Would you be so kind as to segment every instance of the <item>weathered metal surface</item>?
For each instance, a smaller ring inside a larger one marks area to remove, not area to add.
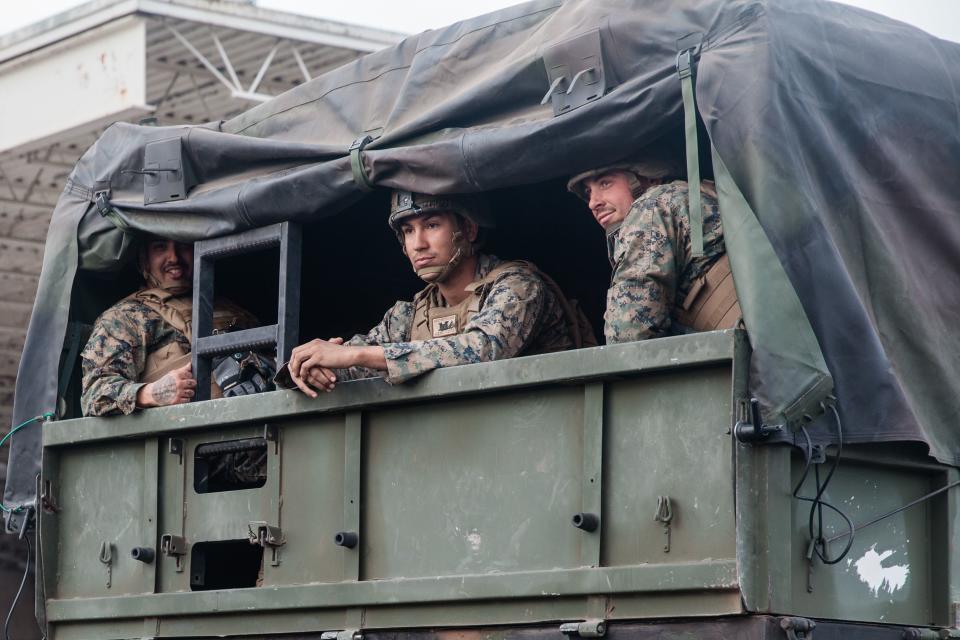
[[[810,572],[802,554],[795,554],[791,577],[793,610],[797,615],[854,620],[868,620],[917,625],[934,621],[932,605],[947,594],[934,592],[931,580],[931,567],[942,562],[939,552],[931,547],[933,504],[923,503],[858,532],[850,552],[840,564],[830,567],[817,560]],[[872,464],[869,459],[846,458],[842,462],[823,498],[841,509],[857,524],[907,503],[939,485],[938,477],[911,467],[907,461],[896,467]],[[808,530],[809,503],[793,502],[791,520],[795,550],[809,539]],[[823,510],[827,538],[847,531],[845,525],[834,513]],[[828,544],[828,551],[834,556],[844,548],[847,538],[843,537]],[[802,457],[793,455],[793,482],[797,481],[802,470]],[[814,491],[812,481],[805,488],[804,495],[811,495]]]
[[[617,508],[605,510],[606,533],[602,564],[612,566],[700,561],[704,558],[735,558],[735,524],[731,444],[730,367],[711,367],[610,384],[606,403],[609,413],[606,438],[612,444],[605,450],[605,499]],[[663,527],[655,518],[660,495],[670,495],[672,500],[671,550],[665,553]],[[682,402],[676,402],[678,393],[682,393]]]
[[[408,623],[417,626],[436,624],[424,613],[432,611],[441,603],[466,603],[483,600],[527,600],[525,607],[528,620],[543,619],[535,607],[537,600],[553,601],[560,594],[571,597],[602,593],[614,595],[647,592],[656,593],[654,599],[676,593],[679,601],[695,599],[693,592],[709,589],[736,592],[736,566],[731,560],[710,560],[695,564],[690,563],[622,568],[554,570],[495,574],[314,584],[298,586],[279,586],[268,589],[241,589],[205,592],[179,592],[118,598],[106,597],[48,600],[48,616],[52,622],[127,617],[277,611],[303,609],[305,615],[315,608],[373,607],[386,605],[415,604],[432,605],[421,609]],[[663,600],[657,612],[664,613],[672,609],[668,600]],[[499,623],[510,622],[492,610],[487,614]],[[91,556],[96,560],[96,548]],[[716,615],[724,612],[711,610]]]
[[[311,399],[297,392],[285,391],[160,408],[123,417],[89,418],[49,423],[43,431],[43,446],[56,446],[147,435],[158,432],[173,432],[306,414],[337,412],[401,402],[414,402],[501,390],[560,384],[662,370],[682,369],[730,361],[734,355],[735,343],[744,339],[731,330],[668,338],[652,341],[601,347],[447,369],[427,376],[421,380],[399,386],[389,386],[378,380],[363,380],[339,385],[336,392]]]
[[[144,536],[144,495],[146,482],[154,483],[154,478],[144,479],[144,443],[139,441],[89,447],[61,456],[57,473],[53,480],[60,510],[57,516],[61,538],[54,558],[47,556],[45,560],[56,564],[56,579],[46,584],[49,596],[61,598],[126,595],[142,592],[143,576],[151,569],[129,557],[129,549],[135,546],[153,546]],[[114,547],[110,586],[106,585],[107,571],[98,555],[104,542]]]
[[[911,625],[946,624],[956,597],[957,557],[937,552],[954,540],[958,515],[956,494],[945,494],[861,531],[849,558],[833,568],[816,562],[810,574],[806,560],[808,507],[790,497],[803,461],[789,446],[741,445],[732,436],[735,408],[745,399],[747,350],[740,333],[728,331],[447,369],[409,386],[391,387],[378,380],[345,384],[313,401],[288,391],[146,411],[130,417],[76,420],[46,425],[44,479],[53,483],[56,507],[40,519],[51,638],[298,634],[347,629],[406,629],[401,635],[431,635],[414,629],[532,624],[560,620],[623,620],[729,616],[760,612]],[[951,476],[943,466],[876,448],[848,451],[825,497],[860,522],[945,484]],[[197,493],[195,452],[227,450],[230,442],[266,438],[266,481],[261,487]],[[245,587],[191,592],[212,564],[206,554],[192,567],[192,545],[246,541],[253,525],[278,540],[263,546],[261,570],[241,577]],[[157,547],[161,533],[183,538],[184,553],[144,563],[129,557],[132,547]],[[694,626],[659,630],[706,639],[720,621],[713,619]],[[112,546],[111,587],[97,553],[104,542]],[[743,637],[770,638],[765,624],[742,622]],[[596,518],[595,527],[576,528],[572,515]],[[826,516],[826,535],[840,533],[837,517]],[[840,637],[819,624],[815,637]],[[337,534],[350,536],[354,546],[334,543]],[[631,633],[643,639],[653,627],[637,627]]]
[[[781,626],[780,617],[766,616],[739,616],[728,618],[705,620],[693,618],[653,622],[609,623],[605,638],[611,640],[730,640],[785,640],[786,636]],[[60,626],[55,640],[67,640],[110,637],[156,637],[186,635],[192,629],[194,639],[213,638],[212,631],[199,619],[188,617],[157,623],[152,619],[123,621],[113,626],[106,623]],[[513,628],[484,627],[468,630],[443,629],[439,630],[386,631],[368,630],[363,632],[364,640],[556,640],[561,637],[555,625]],[[897,626],[861,625],[832,621],[819,621],[812,637],[816,640],[903,640],[905,628]],[[241,615],[224,622],[219,628],[232,635],[245,633],[249,640],[321,640],[321,632],[303,633],[289,627],[279,620],[277,628],[267,631],[256,630],[258,618]]]

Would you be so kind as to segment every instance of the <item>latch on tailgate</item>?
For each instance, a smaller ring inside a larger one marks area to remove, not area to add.
[[[187,554],[187,543],[184,537],[171,534],[163,534],[160,539],[160,546],[161,554],[165,556],[174,558],[176,561],[176,571],[179,572],[183,571],[183,565],[182,558]]]
[[[280,565],[279,548],[287,542],[280,527],[273,526],[264,521],[251,521],[248,526],[248,538],[250,543],[271,550],[271,566],[276,566]]]

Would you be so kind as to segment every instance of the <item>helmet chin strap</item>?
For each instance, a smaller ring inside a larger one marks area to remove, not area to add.
[[[451,259],[447,264],[438,266],[426,266],[419,269],[414,269],[418,277],[428,283],[433,283],[440,284],[446,280],[463,260],[473,255],[473,245],[467,240],[462,231],[459,229],[453,233],[453,243],[456,249]]]

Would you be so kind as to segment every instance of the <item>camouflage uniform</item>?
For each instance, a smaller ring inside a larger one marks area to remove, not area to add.
[[[148,354],[177,341],[187,352],[191,349],[190,341],[184,334],[164,321],[159,314],[139,300],[127,298],[115,304],[102,314],[95,323],[90,337],[82,353],[82,386],[81,409],[84,416],[95,416],[132,413],[136,408],[136,394],[145,383],[140,382],[145,367]],[[256,320],[246,313],[237,327],[255,326]]]
[[[604,332],[608,344],[640,340],[685,332],[671,317],[675,307],[683,302],[694,282],[725,253],[718,203],[711,182],[703,181],[702,198],[704,213],[704,256],[692,259],[688,207],[688,185],[684,180],[653,186],[635,200],[619,228],[608,235],[608,255],[613,269],[607,297]]]
[[[494,282],[480,310],[464,327],[459,335],[410,342],[414,312],[413,302],[398,301],[389,309],[380,323],[365,335],[356,335],[344,344],[359,346],[378,345],[383,347],[387,363],[386,373],[360,367],[335,371],[340,381],[384,375],[391,384],[401,383],[437,368],[490,361],[542,352],[541,345],[558,343],[573,347],[564,313],[556,297],[540,277],[527,267],[518,266],[504,271]],[[482,278],[501,262],[496,256],[480,254],[478,258],[477,279]]]

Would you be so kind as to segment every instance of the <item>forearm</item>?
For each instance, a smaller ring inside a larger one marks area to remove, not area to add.
[[[150,408],[160,406],[154,399],[152,392],[152,385],[148,384],[145,384],[139,387],[136,394],[136,408]]]
[[[438,368],[485,362],[512,357],[519,352],[519,348],[511,348],[511,344],[519,345],[519,341],[504,341],[501,337],[489,335],[479,330],[475,330],[448,338],[440,338],[421,341],[406,342],[387,345],[384,352],[387,381],[393,384],[402,383]]]
[[[649,339],[666,335],[670,328],[671,320],[669,310],[662,300],[664,294],[660,288],[640,281],[615,282],[608,292],[607,307],[604,317],[604,331],[607,344],[615,344]]]
[[[343,347],[347,350],[346,356],[349,363],[348,367],[351,368],[355,367],[363,369],[369,369],[379,371],[387,370],[387,364],[383,347],[376,345],[364,345],[362,346],[347,346]]]
[[[495,282],[481,311],[468,322],[461,334],[445,338],[436,338],[427,340],[398,342],[386,345],[387,381],[393,384],[403,382],[438,368],[493,361],[521,355],[540,325],[546,302],[545,286],[535,274],[523,272],[507,273]]]
[[[81,411],[84,416],[100,416],[120,413],[129,414],[139,407],[138,398],[144,385],[140,383],[136,383],[119,376],[106,376],[84,381],[83,392],[81,398]]]

